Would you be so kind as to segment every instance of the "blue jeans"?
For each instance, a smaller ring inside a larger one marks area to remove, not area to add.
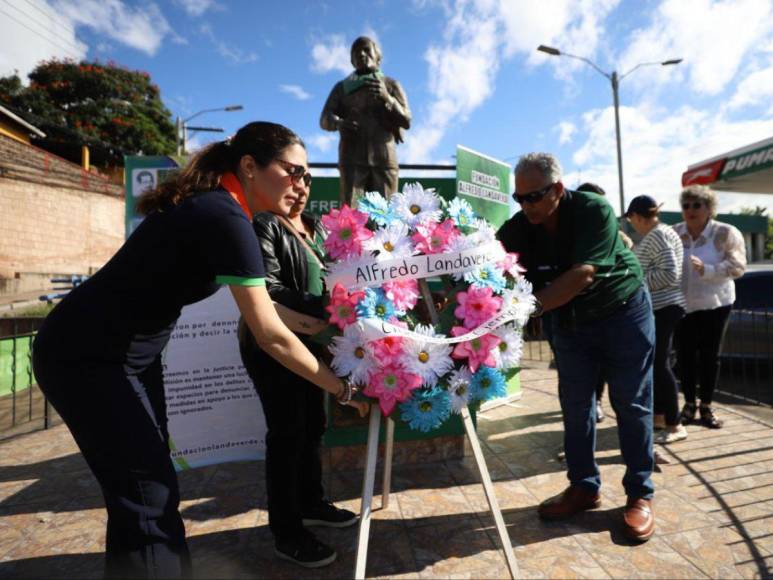
[[[654,491],[651,475],[654,464],[653,439],[653,381],[652,368],[654,356],[655,326],[649,293],[642,287],[611,315],[605,318],[568,328],[559,325],[557,316],[549,317],[549,334],[556,357],[560,385],[559,394],[564,423],[564,442],[569,479],[572,485],[580,485],[597,492],[601,484],[600,473],[594,457],[596,440],[595,390],[600,376],[608,382],[610,399],[617,416],[620,448],[627,469],[622,482],[628,497],[650,499]]]

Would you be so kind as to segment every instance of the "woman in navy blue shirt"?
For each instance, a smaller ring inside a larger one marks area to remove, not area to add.
[[[167,423],[160,356],[183,306],[213,295],[220,285],[228,285],[246,322],[261,349],[292,371],[346,402],[351,398],[351,388],[320,363],[279,318],[265,287],[263,260],[249,218],[260,210],[287,213],[306,186],[306,174],[294,170],[306,167],[306,151],[300,138],[284,126],[256,121],[241,128],[231,140],[207,146],[173,179],[142,196],[137,208],[147,216],[112,259],[85,283],[72,291],[49,315],[35,340],[33,362],[39,386],[68,426],[102,488],[108,513],[106,541],[106,577],[183,577],[192,574],[179,505],[178,481],[169,455]]]

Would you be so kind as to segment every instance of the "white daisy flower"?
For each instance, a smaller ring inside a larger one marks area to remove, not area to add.
[[[420,183],[408,183],[403,187],[403,191],[400,193],[393,194],[390,200],[390,204],[394,204],[395,212],[400,219],[412,228],[422,222],[439,222],[442,215],[440,208],[440,200],[433,190],[424,190]]]
[[[494,330],[493,333],[501,339],[500,344],[492,351],[496,362],[495,368],[502,370],[510,369],[518,366],[522,355],[523,343],[522,336],[515,326],[510,324],[506,324]]]
[[[378,251],[377,261],[380,261],[397,258],[409,257],[415,254],[414,246],[410,236],[409,229],[406,224],[399,222],[395,222],[384,228],[380,228],[375,231],[373,237],[365,241],[364,246],[367,251],[374,252]]]
[[[416,340],[406,340],[404,347],[404,354],[401,360],[405,368],[410,372],[421,376],[424,386],[434,387],[440,378],[453,368],[453,361],[450,355],[453,349],[451,345],[433,343]],[[418,324],[414,329],[416,333],[431,337],[438,336],[431,326]]]
[[[350,376],[350,380],[356,384],[366,384],[368,379],[368,373],[375,363],[371,349],[357,324],[352,324],[343,329],[343,336],[332,337],[332,343],[327,347],[334,356],[331,366],[338,377]]]
[[[504,291],[502,295],[503,301],[502,309],[512,307],[516,308],[517,314],[515,321],[518,326],[524,326],[528,320],[529,316],[534,309],[534,297],[532,293],[532,285],[525,277],[521,276],[515,279],[515,287]]]
[[[472,374],[467,366],[462,366],[459,370],[455,370],[451,375],[448,386],[448,390],[452,407],[455,413],[459,414],[464,407],[469,403],[470,395],[470,383],[472,379]]]
[[[473,235],[476,239],[476,245],[482,245],[487,244],[496,240],[496,230],[484,219],[474,219],[473,226],[477,231]]]

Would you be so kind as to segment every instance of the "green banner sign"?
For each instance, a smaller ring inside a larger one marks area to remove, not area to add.
[[[510,177],[511,169],[508,164],[461,146],[457,146],[457,167],[456,192],[459,197],[468,201],[477,214],[488,220],[495,228],[499,228],[510,216]]]

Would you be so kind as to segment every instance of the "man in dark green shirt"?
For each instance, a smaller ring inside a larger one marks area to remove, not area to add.
[[[520,159],[515,171],[516,190],[514,197],[523,208],[499,229],[498,237],[508,251],[519,253],[538,300],[538,314],[545,312],[544,326],[556,356],[560,386],[559,393],[564,419],[566,456],[570,486],[561,494],[542,503],[537,512],[544,519],[561,519],[600,505],[600,474],[595,459],[595,387],[600,376],[607,380],[611,399],[617,414],[621,450],[627,469],[623,482],[628,498],[624,515],[625,533],[634,540],[647,541],[655,531],[651,502],[654,490],[651,478],[653,466],[652,405],[652,366],[654,343],[654,324],[650,298],[642,282],[642,271],[634,255],[621,241],[613,210],[605,199],[592,193],[569,191],[562,185],[560,165],[554,156],[544,153],[530,153]]]

